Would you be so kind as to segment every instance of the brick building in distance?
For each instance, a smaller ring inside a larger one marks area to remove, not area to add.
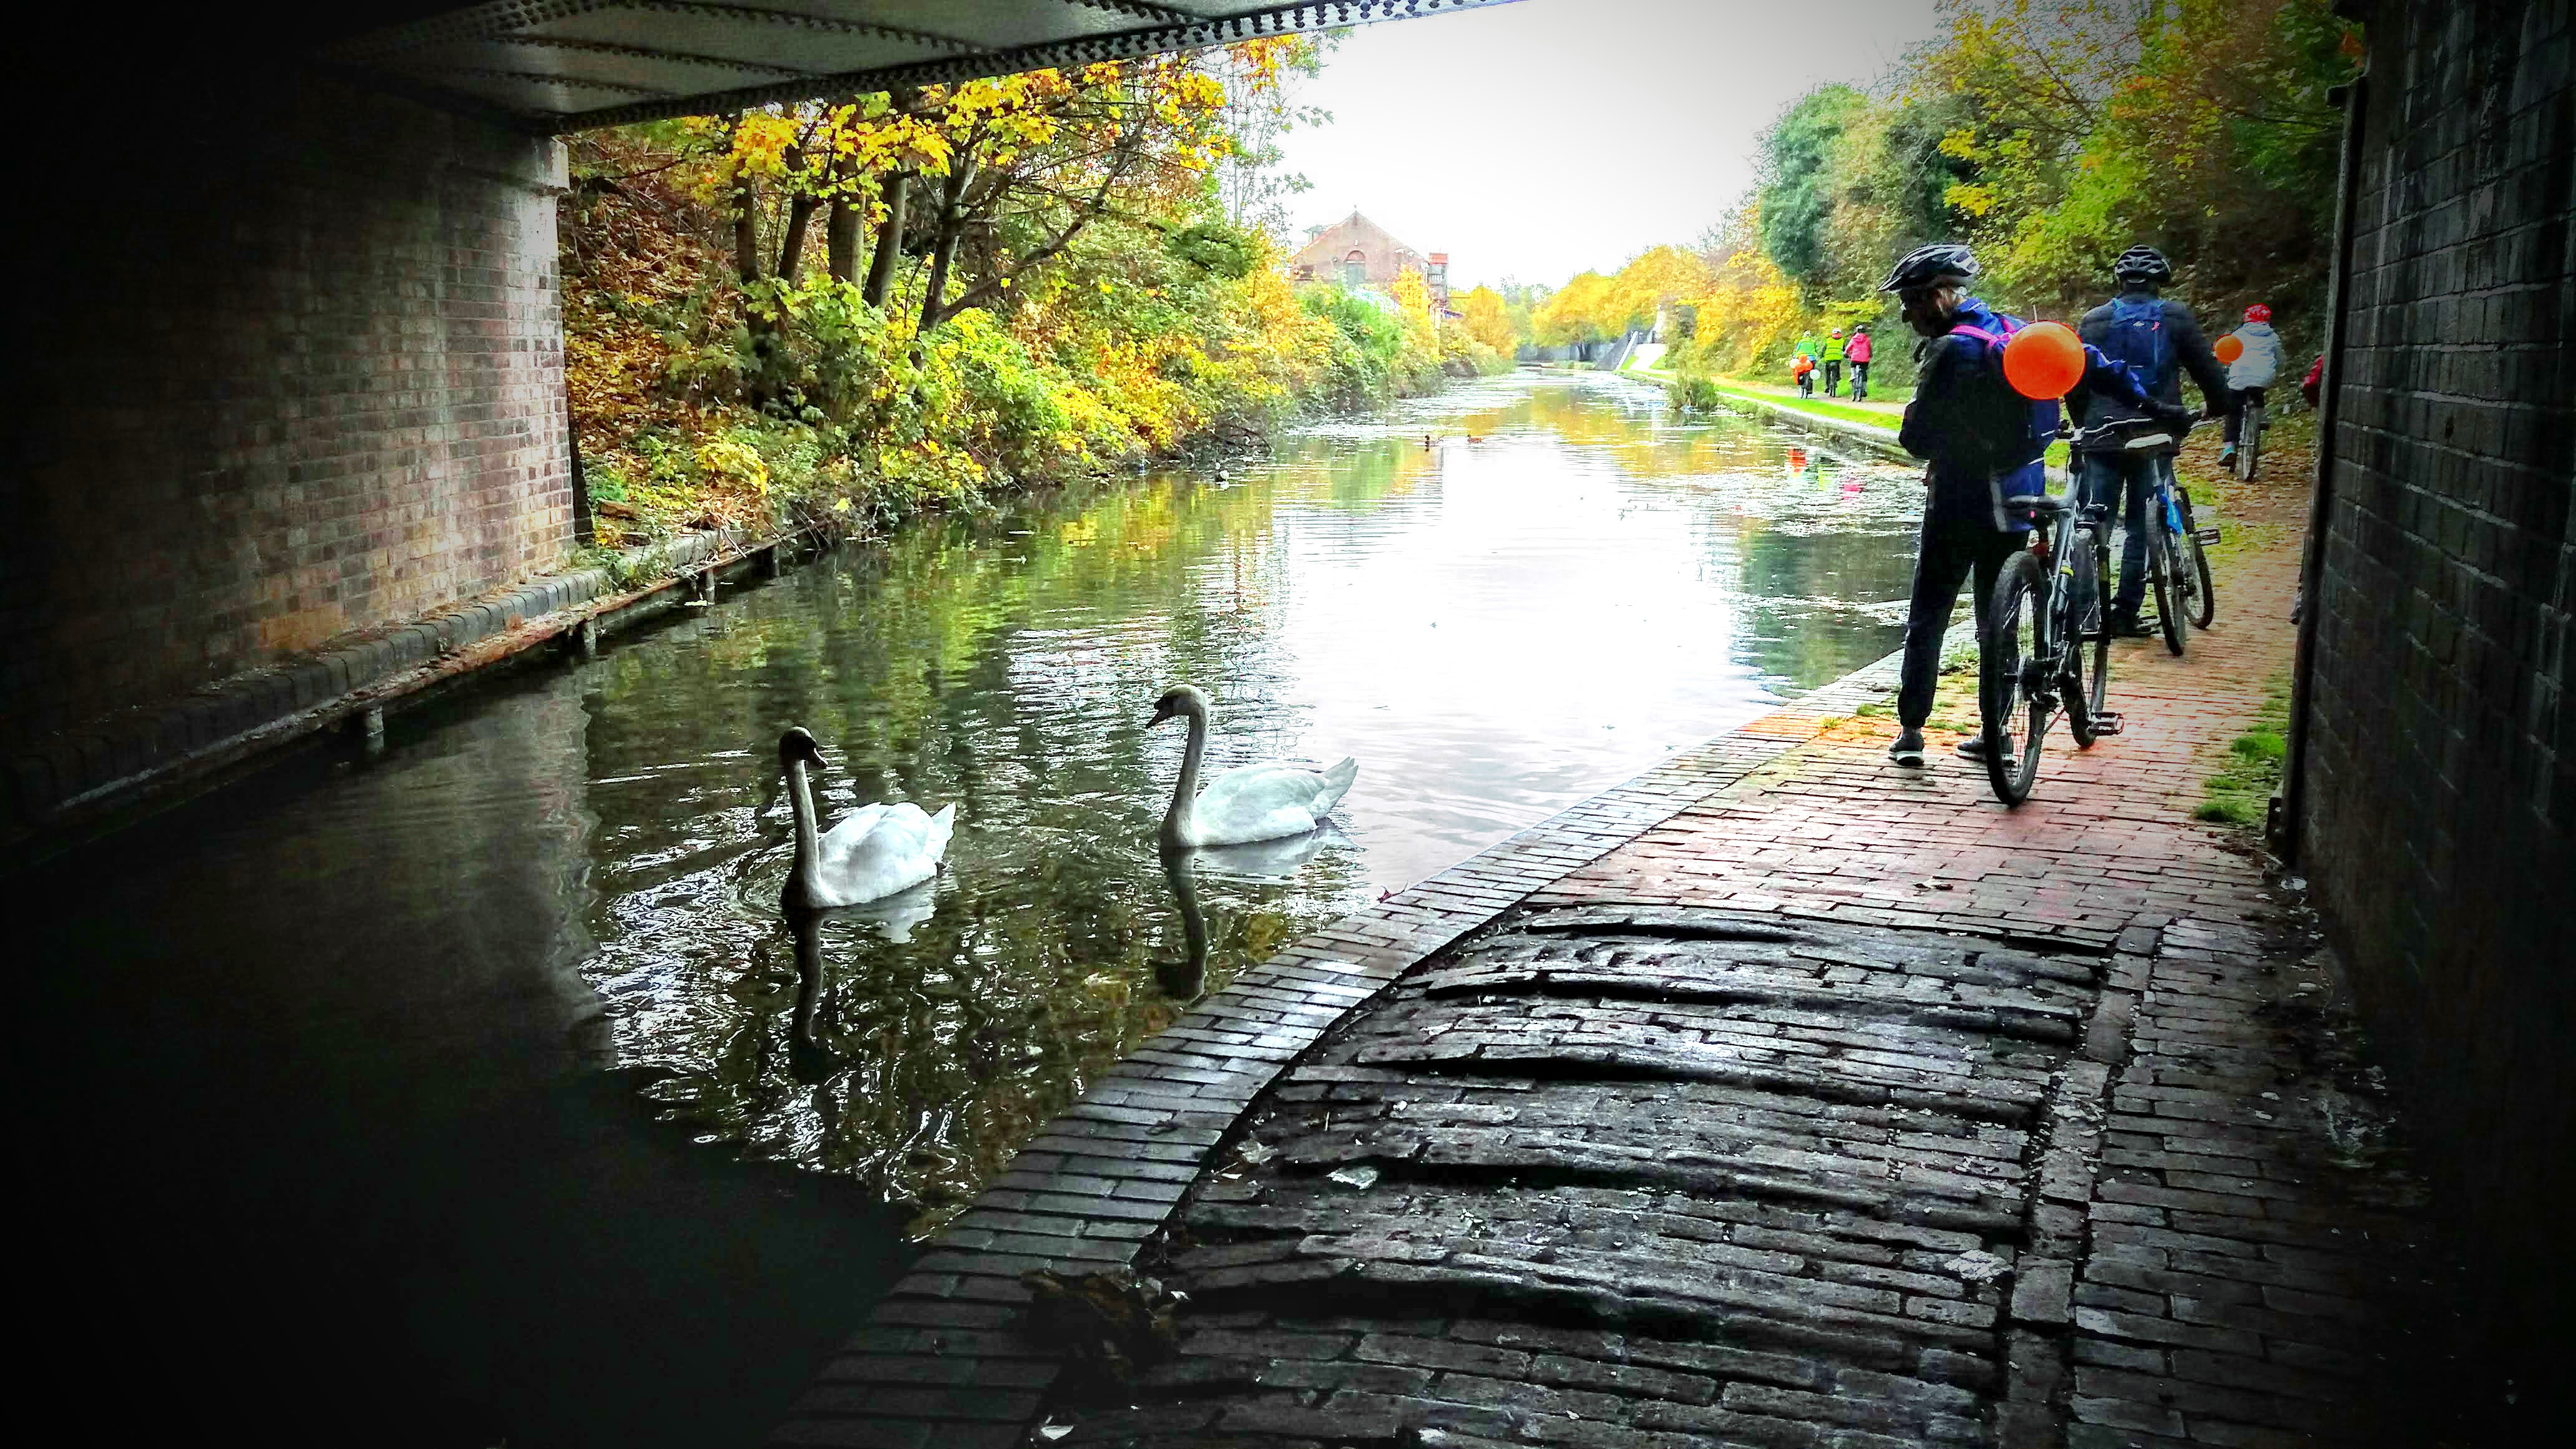
[[[1288,261],[1289,274],[1294,281],[1337,283],[1349,287],[1386,291],[1404,269],[1422,272],[1435,311],[1446,313],[1451,309],[1447,279],[1448,253],[1419,253],[1355,209],[1348,217],[1322,230]]]

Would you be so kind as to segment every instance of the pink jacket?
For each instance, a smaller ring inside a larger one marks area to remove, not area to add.
[[[1871,343],[1868,333],[1855,333],[1846,344],[1845,354],[1847,361],[1858,364],[1869,362],[1871,357]]]

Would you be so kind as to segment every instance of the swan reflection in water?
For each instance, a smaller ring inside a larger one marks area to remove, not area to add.
[[[817,1016],[825,977],[819,938],[823,911],[790,905],[785,914],[794,945],[798,983],[788,1039],[790,1078],[804,1086],[819,1086],[852,1063],[847,1057],[824,1043],[817,1028]]]
[[[1181,916],[1187,950],[1185,961],[1156,960],[1153,968],[1157,985],[1167,997],[1182,1002],[1194,1000],[1204,989],[1209,946],[1205,919],[1196,897],[1195,872],[1202,865],[1223,876],[1269,883],[1293,880],[1325,846],[1344,837],[1329,823],[1303,834],[1236,845],[1187,848],[1164,845],[1159,852],[1163,869]]]

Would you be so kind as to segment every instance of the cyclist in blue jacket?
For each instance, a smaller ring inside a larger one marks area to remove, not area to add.
[[[2221,417],[2232,408],[2228,376],[2188,308],[2160,296],[2160,286],[2171,278],[2171,267],[2158,251],[2142,245],[2130,248],[2114,261],[2113,274],[2121,288],[2117,297],[2085,314],[2077,330],[2086,344],[2127,365],[2159,403],[2180,407],[2182,375],[2187,371],[2202,393],[2205,417]],[[2134,637],[2146,633],[2139,616],[2147,582],[2147,497],[2161,470],[2170,466],[2170,452],[2134,452],[2121,449],[2110,434],[2106,446],[2077,453],[2074,468],[2085,499],[2120,517],[2124,538],[2117,590],[2110,619],[2112,632]],[[2144,409],[2128,407],[2115,399],[2070,398],[2078,425],[2091,430],[2122,423],[2162,421]]]
[[[1931,711],[1943,639],[1963,581],[1972,583],[1972,610],[1982,618],[2002,564],[2026,545],[2033,519],[2027,510],[2009,510],[2006,499],[2044,493],[2043,454],[2056,429],[2057,403],[2024,399],[2004,381],[2000,341],[2020,326],[1966,290],[1980,270],[1967,246],[1937,243],[1899,261],[1879,290],[1898,294],[1905,322],[1924,339],[1915,397],[1905,409],[1899,440],[1909,453],[1927,460],[1927,501],[1909,607],[1899,702],[1900,735],[1888,753],[1901,766],[1925,763],[1921,730]],[[2138,385],[2128,370],[2088,346],[2082,390],[2155,416],[2166,407]],[[1958,746],[1960,754],[1981,760],[1984,741],[1975,735]]]

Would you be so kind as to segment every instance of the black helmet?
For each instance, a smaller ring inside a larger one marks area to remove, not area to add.
[[[2123,282],[2144,281],[2161,284],[2172,279],[2172,268],[2159,251],[2139,244],[2123,252],[2114,262],[2112,272],[2115,279]]]
[[[1979,274],[1979,267],[1967,246],[1955,243],[1938,243],[1917,249],[1898,262],[1878,290],[1882,292],[1898,292],[1926,286],[1945,280],[1971,280]]]

